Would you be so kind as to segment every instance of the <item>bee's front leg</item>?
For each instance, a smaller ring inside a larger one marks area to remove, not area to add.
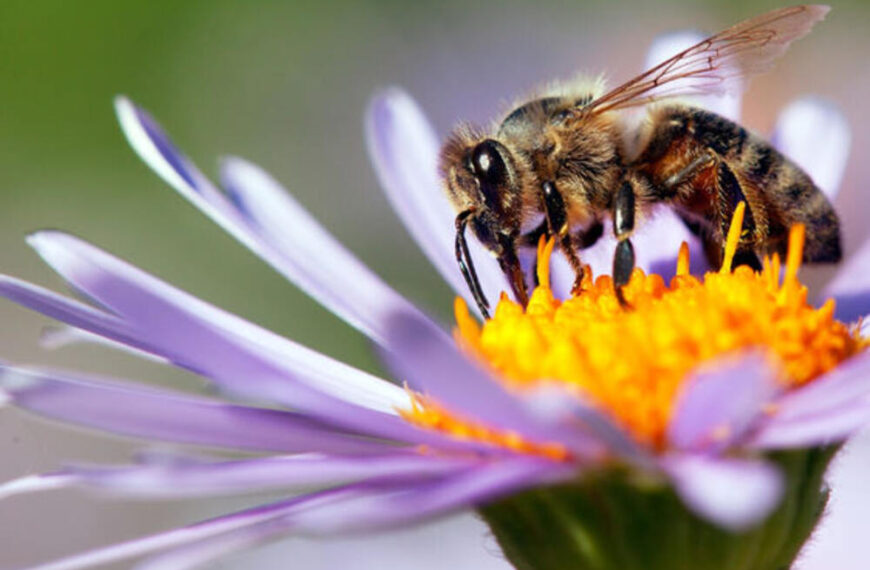
[[[499,238],[500,251],[497,258],[501,268],[508,280],[515,298],[524,308],[528,303],[528,293],[526,289],[525,277],[517,253],[517,237],[509,235],[501,234]]]
[[[567,258],[575,274],[575,278],[572,290],[573,294],[578,292],[584,276],[584,268],[576,247],[569,232],[566,211],[563,198],[553,182],[547,181],[542,184],[542,195],[544,208],[549,234],[556,237],[559,241],[560,247]]]
[[[618,241],[614,255],[612,276],[614,283],[615,293],[621,305],[625,308],[630,307],[623,294],[623,287],[628,284],[635,265],[635,256],[630,237],[635,225],[635,210],[636,206],[635,193],[632,185],[627,179],[622,184],[614,199],[612,214],[614,233]]]

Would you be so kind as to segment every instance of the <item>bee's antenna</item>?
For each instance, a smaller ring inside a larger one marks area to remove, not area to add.
[[[477,304],[482,315],[485,319],[489,319],[489,304],[483,292],[475,269],[470,254],[465,236],[465,229],[470,218],[473,213],[471,208],[460,213],[455,220],[456,232],[455,248],[456,258],[464,278]]]

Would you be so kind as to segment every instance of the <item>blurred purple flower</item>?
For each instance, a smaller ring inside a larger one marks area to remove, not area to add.
[[[766,358],[751,352],[694,375],[673,416],[664,453],[642,448],[599,412],[557,392],[518,396],[465,357],[444,329],[377,277],[316,222],[275,180],[256,166],[239,158],[226,159],[221,168],[222,192],[181,154],[149,115],[122,97],[115,103],[122,128],[134,149],[168,184],[275,269],[375,342],[392,372],[417,392],[428,394],[452,410],[493,427],[518,433],[530,441],[555,442],[572,452],[568,463],[415,428],[396,413],[412,405],[408,394],[396,385],[303,347],[200,300],[75,237],[56,231],[37,232],[27,241],[91,306],[11,277],[0,277],[0,295],[74,327],[53,340],[99,339],[201,375],[225,398],[207,398],[74,373],[1,365],[2,399],[49,418],[129,436],[265,454],[239,459],[144,456],[138,464],[115,467],[77,466],[0,485],[0,496],[78,484],[120,496],[185,497],[271,490],[322,490],[56,561],[50,568],[75,568],[159,552],[145,567],[185,567],[289,533],[331,533],[389,528],[476,506],[528,488],[574,479],[604,456],[616,456],[638,469],[666,476],[690,509],[726,528],[741,529],[767,515],[782,496],[782,475],[762,455],[771,450],[811,447],[844,440],[870,420],[870,355],[863,353],[804,388],[781,392]],[[468,296],[453,257],[453,216],[436,175],[438,139],[415,103],[400,90],[388,90],[374,100],[367,119],[367,136],[374,164],[393,207],[429,259],[459,296]],[[835,108],[805,99],[785,112],[772,139],[806,168],[834,198],[848,146],[848,129]],[[854,260],[831,283],[825,294],[839,299],[844,320],[870,313],[870,273]],[[663,259],[671,264],[681,240],[692,238],[665,213],[639,237],[640,265],[648,270]],[[483,286],[490,293],[505,289],[502,273],[479,248],[474,254]],[[810,138],[805,133],[809,124],[827,125]],[[724,424],[731,428],[725,438],[715,436]],[[774,416],[763,412],[771,403],[779,410]],[[870,243],[857,258],[867,258]]]

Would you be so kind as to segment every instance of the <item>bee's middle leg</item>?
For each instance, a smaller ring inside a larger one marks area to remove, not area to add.
[[[635,253],[630,238],[635,226],[635,215],[636,201],[635,192],[631,182],[625,180],[614,198],[612,216],[614,234],[618,241],[614,255],[612,275],[616,297],[624,308],[630,307],[624,296],[623,287],[628,284],[635,265]]]

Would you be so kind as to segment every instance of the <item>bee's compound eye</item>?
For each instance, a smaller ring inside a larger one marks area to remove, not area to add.
[[[474,173],[480,181],[487,184],[496,185],[502,183],[506,177],[506,167],[501,155],[494,142],[490,140],[485,140],[477,145],[472,152],[471,162]]]

